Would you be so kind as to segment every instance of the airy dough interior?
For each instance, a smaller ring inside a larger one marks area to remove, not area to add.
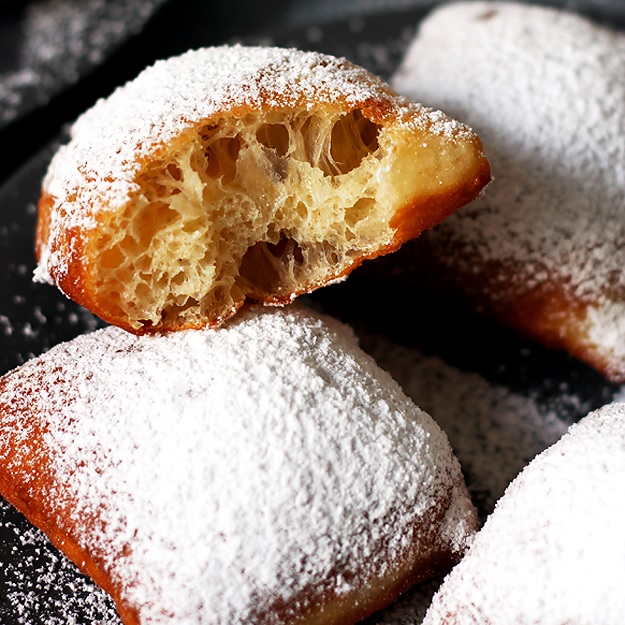
[[[151,164],[138,181],[143,192],[108,222],[97,242],[95,288],[106,295],[110,311],[128,318],[137,330],[199,324],[208,317],[213,323],[230,314],[247,297],[277,304],[344,272],[362,253],[390,242],[393,232],[389,225],[395,209],[391,198],[383,197],[375,177],[387,152],[379,145],[380,128],[357,110],[348,113],[279,111],[227,119],[195,129],[160,161]]]

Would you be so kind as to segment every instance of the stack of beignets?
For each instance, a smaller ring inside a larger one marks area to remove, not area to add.
[[[83,115],[72,128],[72,140],[55,155],[43,185],[37,237],[38,279],[54,282],[70,297],[109,322],[139,333],[216,325],[232,315],[249,299],[275,305],[290,302],[295,296],[342,278],[366,259],[391,252],[476,197],[491,177],[478,135],[459,122],[401,98],[377,77],[349,62],[320,54],[274,48],[227,46],[194,51],[155,64]]]
[[[452,567],[475,537],[477,520],[458,465],[445,435],[359,347],[346,326],[297,306],[271,311],[253,306],[231,319],[247,299],[276,305],[344,276],[364,260],[394,250],[478,196],[491,177],[478,135],[442,114],[408,102],[367,72],[339,59],[296,51],[236,46],[200,50],[157,64],[84,115],[50,166],[39,207],[37,279],[56,283],[65,293],[115,325],[59,346],[0,379],[0,493],[46,533],[53,542],[113,597],[124,624],[349,625],[388,605],[411,585]],[[433,232],[415,252],[434,264],[431,276],[460,288],[489,313],[545,341],[568,349],[614,379],[625,379],[625,349],[620,344],[625,232],[619,214],[625,177],[612,163],[622,161],[623,87],[611,81],[625,65],[624,39],[571,15],[509,4],[473,2],[442,9],[426,21],[395,83],[403,92],[446,108],[483,130],[499,171],[492,191]],[[625,459],[624,408],[616,404],[588,418],[522,472],[431,604],[425,623],[617,622],[625,609],[619,584],[603,566],[608,551],[622,573],[625,561],[618,509]],[[577,585],[581,557],[584,589]],[[595,98],[587,111],[586,90]]]
[[[53,281],[70,297],[115,325],[62,345],[0,379],[0,493],[113,597],[124,624],[350,624],[387,605],[412,584],[449,568],[460,557],[476,528],[476,515],[446,436],[358,347],[352,334],[339,324],[296,308],[271,313],[254,307],[216,330],[249,299],[277,305],[343,276],[367,258],[392,251],[478,195],[491,178],[478,135],[443,114],[407,101],[365,70],[333,57],[290,50],[234,46],[199,50],[158,63],[82,116],[50,165],[39,206],[36,279]]]
[[[223,328],[138,337],[112,326],[58,346],[0,379],[0,492],[114,598],[124,624],[352,623],[386,605],[411,584],[447,568],[462,554],[477,524],[458,464],[442,431],[402,393],[398,385],[358,348],[354,335],[340,324],[297,307],[274,310],[251,309]]]
[[[443,283],[450,292],[458,293],[476,309],[551,346],[564,349],[593,366],[613,381],[625,381],[625,220],[622,213],[625,202],[625,80],[625,36],[570,13],[549,8],[502,2],[466,2],[447,5],[434,11],[423,22],[392,84],[402,93],[428,104],[434,103],[473,126],[481,136],[493,168],[494,181],[485,195],[418,241],[411,255],[417,279],[426,267],[438,289]],[[401,263],[410,263],[410,253],[403,256]],[[405,265],[396,264],[395,271],[403,272]]]

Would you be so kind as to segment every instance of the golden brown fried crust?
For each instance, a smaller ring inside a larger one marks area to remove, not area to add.
[[[417,237],[455,212],[457,208],[469,203],[479,195],[491,179],[490,170],[487,159],[482,159],[479,163],[474,179],[453,189],[446,189],[439,195],[418,200],[397,212],[390,225],[397,229],[392,243],[370,255],[365,255],[355,258],[351,266],[321,282],[282,296],[265,293],[251,293],[247,296],[250,300],[269,305],[284,305],[290,303],[294,297],[305,294],[334,281],[343,279],[365,261],[394,252],[406,242]],[[67,273],[52,274],[60,289],[72,299],[106,321],[137,334],[144,334],[159,331],[158,328],[143,327],[138,330],[127,323],[124,317],[112,315],[105,299],[102,295],[95,297],[95,293],[88,287],[91,282],[88,268],[83,262],[84,257],[81,232],[75,231],[68,231],[55,251],[68,255],[70,269]],[[36,251],[39,259],[41,244],[47,237],[47,225],[50,211],[54,204],[54,199],[44,191],[38,205],[39,214]],[[219,324],[223,320],[219,318],[179,325],[176,329],[192,329]],[[240,302],[237,310],[244,304]]]
[[[394,252],[406,242],[419,236],[445,219],[461,207],[469,203],[479,195],[492,179],[488,161],[484,156],[476,160],[473,175],[451,187],[442,189],[438,194],[418,198],[397,211],[390,223],[395,232],[392,242],[373,251],[353,258],[351,265],[336,273],[325,276],[324,280],[311,283],[287,293],[250,292],[247,296],[248,300],[270,305],[282,305],[290,303],[297,296],[308,293],[329,283],[343,279],[366,260]],[[85,262],[86,234],[78,229],[67,229],[57,241],[53,252],[67,257],[68,272],[50,272],[58,287],[72,299],[106,321],[137,334],[143,334],[168,330],[179,330],[218,325],[226,319],[221,316],[183,323],[179,323],[174,327],[152,326],[135,327],[128,322],[125,316],[114,314],[115,307],[109,305],[105,293],[99,293],[93,285],[94,281],[90,265]],[[48,225],[51,211],[55,210],[55,199],[43,190],[38,206],[39,215],[36,240],[36,254],[39,261],[43,243],[48,240]],[[245,301],[240,301],[231,311],[230,317],[243,305]],[[477,143],[476,153],[481,152],[481,144]]]
[[[36,246],[39,264],[67,295],[107,321],[137,334],[219,325],[238,311],[246,299],[279,306],[326,284],[343,279],[365,260],[392,252],[475,198],[490,181],[490,167],[476,133],[441,114],[407,102],[369,73],[346,63],[332,71],[353,81],[353,94],[334,93],[331,80],[315,85],[314,96],[296,86],[281,92],[260,83],[258,100],[225,104],[221,110],[193,122],[170,141],[140,146],[128,157],[135,173],[125,205],[112,207],[107,204],[116,173],[106,170],[91,173],[93,162],[83,166],[88,170],[75,193],[49,191],[57,176],[48,176],[42,193]],[[187,243],[192,237],[198,244],[190,251]],[[85,214],[88,225],[75,218]],[[101,193],[84,190],[94,185]]]

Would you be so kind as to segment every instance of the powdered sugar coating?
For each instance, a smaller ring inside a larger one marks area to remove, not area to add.
[[[146,160],[153,158],[170,142],[196,125],[236,114],[238,110],[267,110],[299,107],[309,110],[331,103],[354,108],[377,102],[391,119],[408,127],[427,127],[429,131],[451,137],[474,135],[466,126],[396,95],[377,77],[346,60],[319,53],[272,47],[232,45],[198,49],[156,63],[82,115],[72,127],[70,142],[59,150],[52,161],[44,181],[44,190],[52,196],[63,215],[62,221],[52,212],[50,240],[54,241],[60,228],[94,228],[98,223],[98,212],[118,210],[140,191],[136,177]],[[48,242],[41,251],[40,263],[35,275],[37,280],[52,282],[50,267],[63,269],[65,260],[48,251],[55,246]]]
[[[553,624],[566,623],[619,625],[625,612],[625,596],[622,583],[625,573],[625,536],[622,530],[625,463],[625,404],[610,404],[576,423],[560,441],[536,458],[510,486],[472,545],[468,554],[446,579],[427,614],[424,624],[445,623]]]
[[[339,324],[294,307],[266,312],[253,311],[221,329],[139,338],[111,327],[57,347],[8,378],[2,398],[16,410],[36,404],[46,428],[45,447],[52,456],[56,485],[48,494],[51,502],[72,502],[78,542],[99,558],[123,588],[123,601],[138,608],[142,623],[169,622],[167,611],[183,624],[214,622],[247,623],[281,602],[301,598],[312,585],[343,595],[379,574],[387,574],[417,539],[421,555],[451,548],[463,549],[473,529],[474,513],[446,438],[434,422],[403,395],[397,385],[357,348],[354,336]],[[442,505],[449,510],[442,527],[416,529],[414,523]],[[3,428],[24,428],[24,420],[4,416]],[[97,511],[100,531],[87,521]],[[37,383],[37,395],[29,398],[28,384]],[[14,436],[30,436],[26,428]],[[8,454],[0,443],[0,459]]]
[[[439,358],[427,357],[418,349],[396,344],[384,337],[365,333],[360,329],[361,345],[402,387],[403,391],[418,405],[436,418],[438,424],[448,436],[453,449],[462,466],[472,498],[482,516],[491,513],[509,483],[525,465],[539,453],[554,443],[565,433],[570,420],[561,415],[570,411],[565,409],[555,412],[541,405],[537,400],[514,392],[488,381],[473,372],[456,369]],[[391,607],[367,619],[367,625],[415,625],[420,623],[441,580],[434,580],[407,593]],[[29,569],[24,565],[25,574],[11,590],[9,601],[11,605],[29,605],[38,599]],[[563,403],[576,405],[574,414],[585,414],[590,409],[573,383],[572,387],[560,389]],[[82,602],[67,585],[67,590],[61,595],[67,607],[65,622],[74,622]],[[29,625],[39,612],[34,611],[18,623]],[[51,583],[62,586],[64,576],[58,575]],[[110,614],[105,624],[119,623]],[[37,544],[45,550],[45,540],[41,536]],[[64,567],[69,578],[70,565],[65,562]],[[97,594],[88,598],[103,602]],[[81,583],[71,578],[77,588]],[[26,560],[20,551],[20,561]]]
[[[401,92],[428,104],[439,106],[473,126],[480,135],[492,165],[495,179],[486,194],[465,210],[459,212],[430,234],[433,247],[443,246],[438,262],[452,270],[470,276],[487,268],[493,275],[489,299],[506,298],[511,288],[525,292],[554,283],[562,285],[571,300],[592,305],[593,310],[581,321],[579,332],[588,341],[588,349],[605,358],[618,376],[625,372],[625,358],[621,301],[625,292],[625,222],[622,215],[625,202],[625,82],[625,36],[565,11],[505,2],[468,2],[451,4],[434,12],[425,20],[392,84]]]

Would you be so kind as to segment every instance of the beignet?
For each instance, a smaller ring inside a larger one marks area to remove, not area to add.
[[[416,273],[427,267],[434,283],[462,296],[470,306],[552,347],[561,348],[598,369],[612,381],[625,381],[625,142],[622,137],[625,124],[625,34],[596,25],[586,18],[557,9],[502,2],[465,2],[444,6],[426,18],[392,83],[397,90],[424,103],[438,106],[470,123],[481,136],[493,168],[494,180],[483,197],[419,240],[409,252],[416,255]]]
[[[155,64],[87,112],[73,125],[71,141],[56,154],[46,175],[39,207],[36,280],[54,282],[70,297],[109,322],[136,333],[154,332],[215,325],[232,316],[247,298],[269,304],[283,304],[326,283],[342,279],[365,259],[388,253],[473,199],[491,178],[478,136],[469,129],[439,113],[405,101],[375,76],[345,60],[314,53],[274,48],[226,46],[193,51]]]
[[[424,625],[495,623],[499,625],[559,625],[563,623],[621,625],[625,611],[623,584],[625,577],[625,533],[623,529],[623,514],[625,462],[625,404],[615,403],[592,413],[570,429],[562,439],[531,462],[509,487],[492,514],[478,534],[465,558],[448,576],[436,595],[424,621]]]
[[[458,560],[477,525],[458,464],[442,431],[402,393],[398,385],[362,352],[346,327],[296,306],[270,311],[255,306],[219,329],[194,330],[138,337],[112,326],[58,346],[0,379],[0,493],[36,525],[86,573],[112,595],[125,625],[168,623],[203,624],[353,623],[387,604],[411,584]]]

